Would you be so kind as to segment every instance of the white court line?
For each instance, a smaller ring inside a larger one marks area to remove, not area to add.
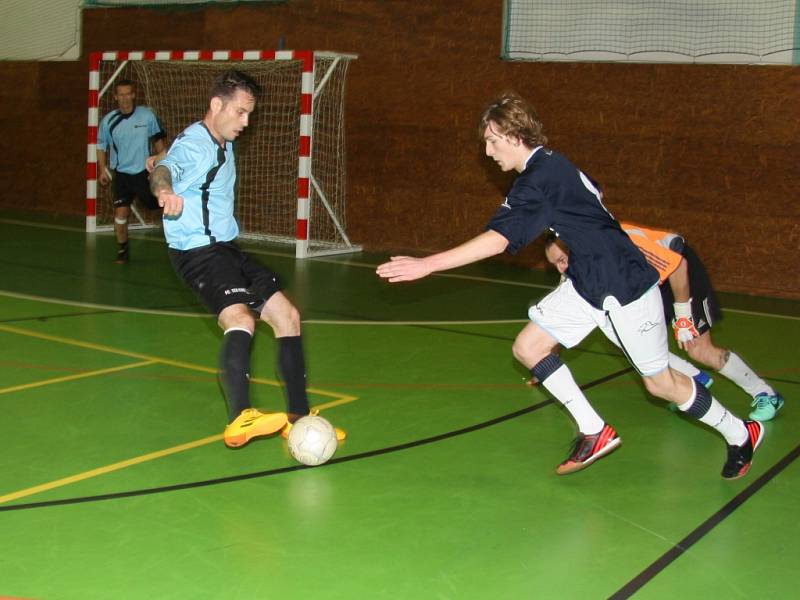
[[[52,304],[57,304],[89,309],[128,313],[136,313],[163,316],[170,316],[200,318],[213,318],[214,315],[202,313],[190,313],[152,309],[145,309],[115,306],[56,299],[0,290],[0,296]],[[302,322],[306,324],[326,325],[441,325],[503,324],[508,323],[526,323],[528,319],[495,320],[453,321],[382,321],[362,320],[358,321],[344,320],[331,320],[309,319]]]
[[[187,317],[200,318],[210,318],[215,315],[204,313],[192,313],[154,309],[148,309],[107,305],[66,300],[51,298],[0,290],[0,296],[4,296],[14,298],[53,304],[57,304],[82,308],[117,312],[150,314],[154,315]]]
[[[433,273],[431,277],[449,278],[498,284],[552,290],[554,286],[541,284],[475,276],[451,273]],[[0,223],[60,230],[81,233],[86,233],[83,228],[42,224],[9,219],[0,219]],[[312,257],[304,260],[322,263],[350,266],[375,270],[379,265],[354,261],[345,261],[327,257]],[[275,256],[285,258],[294,259],[296,255],[292,252],[283,252],[247,247],[246,251],[250,254],[268,256]],[[163,245],[165,240],[142,236],[137,236],[134,232],[129,232],[129,237],[142,241],[155,242]],[[114,232],[105,232],[93,235],[110,234]]]
[[[0,290],[0,296],[40,302],[51,304],[57,304],[82,308],[119,312],[195,318],[211,318],[215,315],[201,313],[191,313],[153,309],[106,305],[58,299],[18,293],[4,290]],[[433,325],[469,325],[526,323],[529,319],[466,320],[432,321],[387,321],[365,320],[348,320],[304,319],[302,323],[320,325],[389,325],[393,326],[400,325],[414,326]],[[800,316],[783,315],[734,309],[723,309],[723,311],[748,315],[800,321]]]
[[[15,225],[34,227],[45,229],[49,229],[82,233],[86,233],[85,229],[75,227],[59,225],[43,223],[36,223],[12,219],[0,218],[0,223]]]
[[[142,309],[131,307],[119,307],[59,300],[13,293],[0,290],[0,295],[80,307],[125,312],[174,316],[207,318],[212,315],[186,313],[174,311],[165,311],[153,309]],[[359,324],[392,325],[403,324],[408,325],[513,323],[526,322],[527,318],[518,320],[462,321],[412,321],[396,322],[374,321],[340,321],[308,320],[303,322],[317,324]],[[554,286],[449,273],[434,273],[432,276],[477,281],[507,285],[553,290]],[[42,224],[17,220],[0,218],[1,223],[87,233],[82,228]],[[722,308],[723,312],[798,321],[800,316],[795,316],[727,308]],[[378,266],[370,263],[349,262],[322,257],[306,259],[310,261],[374,269]],[[247,248],[247,253],[290,258],[294,258],[294,254]],[[163,244],[163,240],[131,235],[144,241],[157,242]]]

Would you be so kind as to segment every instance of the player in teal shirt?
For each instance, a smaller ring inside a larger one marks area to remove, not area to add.
[[[190,126],[176,138],[165,158],[157,164],[151,175],[151,188],[163,209],[165,234],[172,264],[178,274],[217,317],[224,334],[220,360],[221,378],[229,413],[223,441],[230,447],[241,447],[254,437],[273,434],[279,431],[286,438],[294,421],[310,413],[306,390],[306,374],[299,312],[281,291],[277,276],[241,250],[234,242],[239,230],[233,214],[236,174],[232,143],[248,125],[259,88],[251,78],[239,71],[228,71],[216,77],[211,90],[209,108],[203,120]],[[278,370],[285,384],[288,413],[265,413],[251,407],[249,396],[249,362],[256,317],[271,325],[278,343]],[[337,428],[337,439],[344,439],[345,433]]]
[[[220,144],[203,121],[190,126],[175,139],[166,158],[158,164],[169,169],[174,193],[184,198],[183,211],[179,218],[164,218],[164,231],[169,247],[178,250],[188,250],[218,242],[230,242],[238,236],[239,230],[234,215],[234,193],[236,177],[235,157],[231,140]]]
[[[128,220],[135,197],[149,210],[159,209],[156,199],[150,192],[145,164],[152,148],[158,153],[164,150],[164,132],[154,112],[149,107],[136,105],[135,83],[127,79],[121,79],[115,83],[114,96],[118,108],[106,114],[99,124],[97,150],[98,182],[105,187],[114,178],[114,208],[115,232],[119,246],[116,262],[123,264],[129,261],[128,234]]]

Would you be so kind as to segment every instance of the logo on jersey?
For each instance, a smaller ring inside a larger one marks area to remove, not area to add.
[[[659,326],[656,324],[651,321],[645,321],[638,329],[639,334],[644,334]]]
[[[508,198],[505,198],[503,202],[500,206],[510,210],[511,208],[511,207],[508,201]]]
[[[232,288],[224,290],[224,294],[226,295],[230,295],[238,293],[249,293],[248,289],[239,287],[240,288]]]

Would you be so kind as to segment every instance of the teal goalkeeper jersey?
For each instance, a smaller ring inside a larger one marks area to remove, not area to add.
[[[178,250],[188,250],[220,242],[230,241],[237,237],[239,230],[234,215],[236,168],[232,142],[227,142],[221,147],[202,122],[197,122],[187,128],[174,140],[166,157],[157,164],[170,170],[173,191],[184,199],[183,212],[178,217],[165,217],[163,221],[165,236],[170,248]]]
[[[161,125],[152,110],[145,106],[136,106],[131,113],[123,114],[118,110],[114,110],[105,115],[100,124],[98,133],[97,148],[110,154],[108,163],[110,168],[119,172],[130,174],[137,174],[145,170],[145,163],[150,153],[150,141],[165,137]]]

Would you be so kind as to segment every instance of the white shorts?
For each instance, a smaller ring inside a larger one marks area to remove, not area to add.
[[[566,279],[558,287],[529,309],[529,318],[566,348],[573,348],[597,327],[615,344],[621,348],[632,365],[644,376],[655,375],[668,367],[669,354],[667,333],[661,296],[658,286],[654,286],[639,298],[622,307],[614,297],[608,297],[604,303],[604,310],[596,309],[578,294],[570,280]]]

